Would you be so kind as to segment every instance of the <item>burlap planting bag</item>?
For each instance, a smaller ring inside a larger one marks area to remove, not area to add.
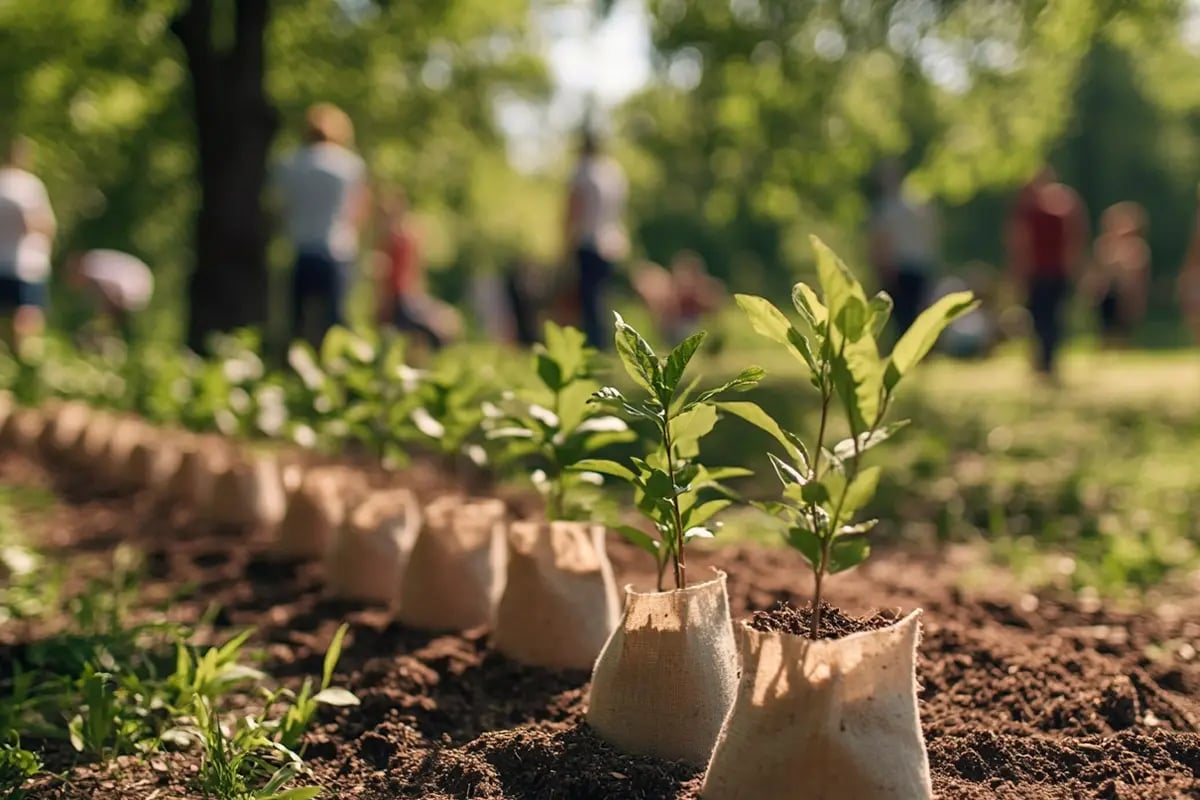
[[[287,494],[286,512],[277,530],[277,556],[284,559],[322,559],[334,542],[337,531],[343,524],[348,510],[366,493],[365,481],[362,476],[345,467],[325,466],[311,469],[304,473],[297,487]]]
[[[177,474],[182,456],[182,447],[183,435],[172,431],[157,430],[152,436],[146,437],[134,447],[129,459],[129,474],[138,486],[158,495],[165,493],[173,477]]]
[[[0,445],[6,449],[22,453],[31,456],[37,456],[38,442],[45,424],[45,419],[38,410],[27,408],[16,408],[8,415],[0,432]]]
[[[604,527],[584,523],[555,521],[551,522],[515,522],[509,527],[507,581],[498,609],[494,637],[495,648],[519,663],[557,669],[587,669],[592,666],[620,617],[620,606],[612,568],[606,553]]]
[[[274,457],[265,455],[239,456],[231,452],[214,476],[212,496],[204,516],[219,524],[237,526],[275,525],[282,521],[286,512],[287,499],[279,463]]]
[[[91,411],[86,405],[76,402],[68,402],[54,405],[46,415],[47,419],[40,436],[38,449],[42,457],[53,460],[63,459],[69,457],[82,436],[89,422]]]
[[[166,494],[169,499],[193,510],[202,516],[212,504],[216,476],[227,469],[230,459],[227,448],[212,439],[192,435],[181,441],[179,463],[176,472],[167,485]]]
[[[142,421],[131,418],[118,418],[111,429],[106,446],[100,459],[100,473],[95,477],[105,484],[124,489],[136,488],[135,479],[131,467],[131,456],[135,446],[149,438],[149,429]]]
[[[918,716],[915,668],[920,612],[915,612],[887,628],[850,635],[840,639],[815,641],[787,633],[757,631],[744,624],[738,627],[742,656],[742,675],[735,703],[721,731],[701,792],[706,800],[924,800],[932,797],[928,760]]]
[[[398,601],[405,570],[420,528],[419,506],[415,495],[409,489],[391,489],[372,492],[366,499],[349,513],[326,557],[325,570],[327,590],[332,597],[376,603],[394,607]]]
[[[103,469],[103,462],[110,438],[117,423],[117,418],[103,411],[93,411],[84,429],[71,450],[67,460],[79,469],[93,473]]]
[[[680,590],[644,593],[626,587],[626,609],[594,666],[587,719],[597,734],[623,751],[701,765],[707,763],[719,731],[737,689],[737,656],[730,616],[725,574],[718,571],[716,578]]]
[[[492,623],[502,590],[505,576],[505,507],[498,499],[468,499],[457,496],[444,496],[426,506],[421,526],[401,588],[397,619],[410,626],[430,630],[461,630]]]

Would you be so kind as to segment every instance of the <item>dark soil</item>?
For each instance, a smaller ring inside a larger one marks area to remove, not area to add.
[[[440,636],[401,628],[381,609],[334,603],[323,597],[318,564],[279,564],[267,557],[270,539],[265,531],[215,530],[198,525],[178,510],[157,508],[145,497],[94,496],[85,481],[46,472],[14,456],[0,457],[0,484],[55,487],[62,501],[36,524],[48,546],[70,556],[73,582],[107,569],[116,544],[133,543],[146,554],[145,612],[193,622],[218,603],[214,639],[253,624],[270,673],[289,683],[320,673],[322,656],[339,623],[352,624],[336,680],[363,700],[358,708],[324,710],[305,753],[326,796],[348,800],[636,800],[697,798],[701,774],[691,767],[620,754],[594,737],[583,721],[588,675],[527,668],[505,660],[489,648],[485,630]],[[948,800],[1116,798],[1200,799],[1200,608],[1164,603],[1136,614],[1045,597],[967,597],[954,587],[961,566],[951,555],[918,559],[884,551],[864,567],[830,582],[830,596],[849,614],[871,608],[924,610],[919,664],[920,708],[937,795]],[[192,785],[199,757],[193,753],[171,753],[98,765],[79,762],[65,746],[46,752],[47,768],[62,777],[39,778],[27,796],[43,800],[161,800],[199,797]],[[688,565],[727,570],[734,619],[803,599],[809,590],[799,559],[786,550],[735,546],[693,554]],[[613,537],[609,550],[620,580],[649,587],[655,578],[645,556]],[[0,661],[22,644],[53,635],[53,624],[0,626]],[[754,616],[756,624],[804,625],[804,609]],[[851,624],[830,610],[828,630]]]
[[[821,617],[817,640],[836,640],[852,634],[882,629],[894,624],[900,617],[895,611],[877,611],[861,617],[847,613],[823,600],[821,604]],[[797,607],[782,602],[773,608],[765,611],[754,611],[748,624],[756,630],[766,632],[782,632],[811,639],[811,629],[814,612],[811,603]]]

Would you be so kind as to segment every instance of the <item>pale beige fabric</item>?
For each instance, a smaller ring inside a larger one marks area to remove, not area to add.
[[[130,457],[135,447],[146,437],[147,428],[140,420],[124,417],[117,419],[110,431],[107,445],[101,457],[101,466],[97,478],[105,482],[123,489],[133,488],[135,479],[131,472],[131,464]]]
[[[788,634],[755,631],[744,624],[738,627],[742,656],[742,676],[736,701],[724,725],[705,778],[702,795],[707,800],[922,800],[933,797],[927,755],[918,716],[915,667],[920,611],[916,611],[888,628],[820,642]]]
[[[604,526],[557,521],[553,522],[516,522],[509,526],[507,582],[498,609],[493,641],[497,650],[516,661],[535,666],[564,669],[590,669],[619,619],[620,607],[612,568],[606,553]]]
[[[129,473],[137,485],[159,495],[166,492],[173,476],[177,474],[182,456],[180,441],[181,434],[171,431],[158,431],[155,436],[147,438],[136,445],[130,455]]]
[[[286,512],[287,500],[279,463],[273,456],[253,455],[231,455],[214,477],[213,494],[207,516],[217,523],[236,526],[275,525],[281,522]]]
[[[0,441],[6,448],[32,456],[37,456],[37,445],[45,423],[45,419],[37,410],[28,408],[16,408],[5,419],[3,428],[0,432]]]
[[[277,530],[277,555],[286,559],[322,559],[334,542],[337,531],[344,522],[347,511],[366,491],[365,480],[360,474],[346,468],[337,466],[324,466],[311,469],[304,474],[298,486],[287,494],[286,512]]]
[[[106,412],[96,411],[91,416],[85,428],[73,448],[69,460],[82,469],[95,471],[102,468],[102,461],[107,450],[109,441],[117,422],[116,418]]]
[[[211,505],[216,476],[227,467],[229,457],[226,449],[218,443],[204,437],[191,437],[182,444],[179,465],[166,490],[169,498],[193,510],[200,516],[204,516]]]
[[[393,607],[397,604],[406,567],[420,528],[419,506],[415,496],[408,488],[374,491],[348,515],[326,557],[325,572],[327,591],[334,597],[377,603]]]
[[[85,404],[77,402],[68,402],[55,405],[49,413],[39,441],[39,450],[42,456],[53,459],[69,456],[74,450],[89,422],[91,411]]]
[[[597,734],[625,752],[703,765],[707,763],[722,722],[732,702],[737,686],[737,656],[730,616],[725,574],[718,571],[716,578],[676,591],[641,593],[626,586],[626,607],[623,617],[597,660],[592,679],[587,720]]]
[[[421,528],[402,583],[397,618],[406,625],[429,630],[462,630],[491,623],[503,588],[506,553],[504,537],[505,509],[501,501],[494,499],[468,499],[457,496],[447,496],[435,500],[426,507]]]

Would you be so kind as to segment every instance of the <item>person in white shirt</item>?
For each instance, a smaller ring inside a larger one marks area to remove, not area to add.
[[[623,172],[616,162],[602,153],[597,136],[591,132],[584,132],[579,161],[570,183],[565,236],[570,260],[578,269],[578,300],[581,326],[591,347],[604,350],[609,342],[611,325],[604,318],[604,294],[615,263],[627,256],[628,242],[623,223],[628,184]]]
[[[295,249],[295,267],[292,280],[292,302],[293,336],[303,336],[317,345],[331,326],[344,322],[343,306],[353,264],[358,255],[359,236],[371,207],[364,160],[349,149],[353,139],[353,126],[345,112],[330,104],[316,104],[306,114],[305,144],[278,164],[273,175],[273,184],[280,197],[288,236]]]
[[[911,197],[905,189],[901,170],[895,162],[888,162],[883,167],[881,175],[882,195],[876,207],[871,221],[870,254],[881,285],[892,298],[894,305],[892,318],[898,338],[909,328],[926,305],[932,276],[938,264],[939,228],[935,209]]]
[[[41,180],[29,171],[32,158],[32,147],[28,140],[18,137],[11,142],[0,170],[0,314],[11,315],[11,337],[14,342],[41,332],[44,326],[44,309],[48,298],[47,285],[51,269],[51,245],[56,231],[56,222],[46,189]]]
[[[131,254],[109,249],[96,249],[74,255],[68,260],[67,271],[69,283],[74,287],[91,295],[97,305],[98,315],[111,321],[116,330],[128,341],[132,333],[132,316],[149,305],[154,289],[153,273],[145,263]]]

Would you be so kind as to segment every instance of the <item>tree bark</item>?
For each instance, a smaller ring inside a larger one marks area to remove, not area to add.
[[[188,345],[201,352],[210,333],[246,326],[261,326],[266,322],[268,281],[266,254],[268,227],[262,201],[270,145],[278,127],[278,115],[265,93],[265,37],[269,22],[270,0],[235,0],[235,37],[231,46],[222,51],[213,40],[211,0],[191,0],[170,26],[183,48],[191,80],[193,111],[196,134],[200,205],[195,223],[195,263],[188,282]]]

